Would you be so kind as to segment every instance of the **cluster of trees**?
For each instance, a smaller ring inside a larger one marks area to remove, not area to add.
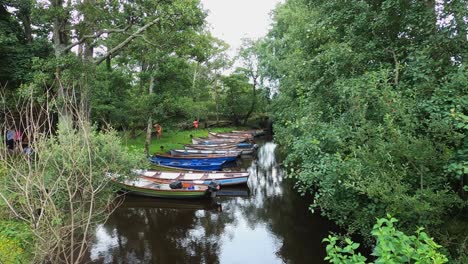
[[[3,62],[0,66],[0,83],[13,97],[32,89],[38,96],[45,94],[45,90],[52,87],[58,97],[72,93],[79,98],[82,106],[89,114],[93,122],[112,125],[117,128],[134,130],[144,128],[148,122],[156,121],[166,123],[189,122],[194,119],[213,120],[227,119],[240,123],[251,117],[255,109],[258,113],[264,110],[250,107],[253,100],[249,69],[240,69],[232,74],[224,75],[233,62],[226,54],[227,44],[211,35],[207,28],[205,20],[207,14],[198,0],[182,1],[178,0],[164,1],[100,1],[92,0],[72,1],[58,0],[44,1],[16,0],[0,2],[0,56]],[[248,103],[236,104],[237,99],[229,97],[240,93],[241,98],[249,98]]]
[[[286,163],[292,176],[297,179],[299,192],[311,192],[314,198],[311,209],[319,207],[322,213],[350,231],[369,236],[375,219],[390,213],[399,219],[403,230],[413,232],[417,226],[422,226],[441,243],[449,248],[453,257],[466,251],[466,223],[460,225],[466,217],[466,185],[468,170],[468,76],[466,68],[468,53],[467,28],[467,7],[465,1],[348,0],[289,0],[275,8],[272,28],[258,50],[261,70],[279,92],[273,100],[272,113],[274,117],[275,138],[287,155]]]
[[[0,217],[8,221],[0,222],[0,257],[2,261],[23,262],[80,263],[86,251],[87,241],[96,223],[106,218],[111,212],[114,193],[108,186],[107,172],[123,175],[131,168],[138,167],[139,158],[129,153],[123,148],[115,131],[107,129],[109,125],[119,130],[138,131],[146,128],[149,144],[153,122],[158,122],[166,126],[176,126],[182,122],[191,124],[193,119],[218,121],[226,119],[238,124],[245,123],[255,115],[264,111],[268,96],[266,92],[259,91],[260,83],[257,71],[257,59],[250,43],[243,51],[240,61],[245,67],[236,69],[232,74],[224,74],[234,63],[226,54],[227,44],[211,35],[206,26],[206,12],[198,0],[165,0],[149,1],[117,0],[44,1],[22,0],[0,1],[0,99],[3,112],[0,121],[1,139],[5,130],[13,128],[25,133],[34,152],[29,155],[23,155],[7,150],[3,143],[0,149]],[[4,250],[12,246],[15,250]]]

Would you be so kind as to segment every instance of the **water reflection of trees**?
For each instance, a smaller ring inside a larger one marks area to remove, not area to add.
[[[253,196],[248,200],[237,204],[239,210],[241,210],[244,218],[252,229],[259,223],[264,223],[273,235],[282,241],[282,247],[276,252],[277,256],[287,263],[324,263],[325,251],[322,243],[322,239],[327,236],[329,231],[335,228],[329,221],[317,215],[313,215],[308,209],[309,200],[301,196],[295,191],[291,180],[283,180],[282,171],[277,168],[271,168],[267,170],[263,170],[259,167],[253,166],[250,170],[256,175],[250,180],[249,185]]]
[[[155,206],[147,206],[139,200],[134,206],[128,200],[124,206],[118,209],[104,226],[106,233],[116,238],[117,242],[103,253],[103,259],[95,262],[120,263],[220,263],[220,253],[223,246],[221,237],[233,238],[240,221],[246,222],[249,227],[254,233],[259,226],[266,227],[277,240],[282,241],[281,245],[274,254],[285,263],[323,263],[325,251],[321,241],[332,228],[330,222],[318,216],[311,214],[307,207],[310,202],[298,195],[293,188],[290,180],[283,180],[282,171],[278,168],[261,169],[254,164],[249,169],[251,176],[248,184],[250,190],[240,187],[239,191],[250,192],[250,196],[234,197],[219,197],[216,201],[222,205],[222,213],[217,206],[205,203],[183,204],[183,208],[171,209],[172,205],[162,204]],[[260,263],[262,260],[252,260]],[[111,258],[104,261],[104,257]]]
[[[218,253],[220,246],[218,238],[223,232],[225,222],[232,222],[228,215],[223,215],[218,212],[219,207],[205,208],[210,210],[197,210],[191,209],[138,207],[130,208],[123,206],[115,211],[104,227],[107,234],[116,236],[119,246],[109,247],[106,252],[102,252],[102,258],[93,262],[100,263],[186,263],[219,263]],[[112,255],[112,260],[105,259]]]

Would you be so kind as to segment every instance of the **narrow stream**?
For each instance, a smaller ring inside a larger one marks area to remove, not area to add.
[[[275,144],[267,142],[258,150],[258,160],[245,160],[238,168],[250,170],[251,174],[248,185],[232,188],[223,188],[213,201],[183,201],[156,199],[133,196],[127,196],[122,206],[117,209],[105,224],[99,225],[96,231],[95,238],[90,247],[87,263],[303,263],[324,263],[325,249],[322,241],[334,227],[330,221],[308,211],[308,202],[295,191],[290,180],[284,178],[275,158]]]

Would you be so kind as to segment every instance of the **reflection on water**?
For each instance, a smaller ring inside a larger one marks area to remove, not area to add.
[[[128,196],[121,207],[116,210],[106,223],[98,226],[94,241],[90,247],[88,259],[92,263],[324,263],[325,250],[321,241],[331,229],[331,223],[316,215],[312,215],[307,208],[309,202],[295,192],[289,180],[283,180],[282,171],[276,165],[274,153],[276,145],[272,143],[266,143],[259,149],[257,161],[249,161],[244,166],[252,173],[247,186],[223,188],[218,197],[212,201],[203,200],[191,201],[164,200],[132,196]]]
[[[275,154],[276,144],[275,144],[271,142],[267,142],[259,149],[258,154],[258,164],[262,169],[267,170],[272,169],[275,167],[276,163],[276,158]]]

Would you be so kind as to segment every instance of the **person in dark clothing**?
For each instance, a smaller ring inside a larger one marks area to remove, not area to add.
[[[13,150],[14,148],[14,131],[12,129],[8,129],[6,133],[6,144],[8,149]]]

